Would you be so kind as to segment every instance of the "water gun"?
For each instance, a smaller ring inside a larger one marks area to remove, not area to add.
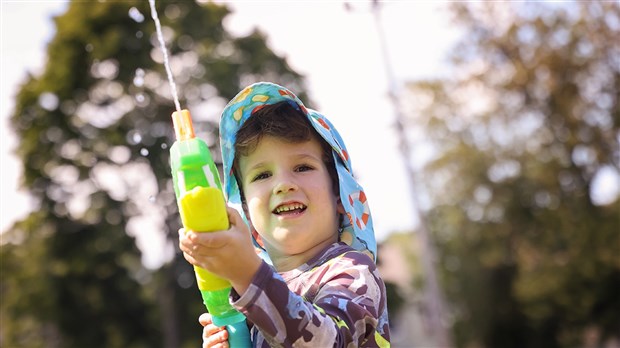
[[[185,229],[200,232],[208,232],[229,229],[229,224],[225,202],[217,169],[206,144],[203,140],[195,137],[190,112],[186,110],[173,112],[172,116],[176,139],[170,149],[171,167],[175,193],[182,222]],[[230,347],[250,347],[250,336],[244,315],[236,310],[230,305],[228,297],[231,287],[230,282],[211,273],[202,268],[194,266],[195,273],[199,289],[204,303],[216,326],[225,326],[229,334],[228,340]]]

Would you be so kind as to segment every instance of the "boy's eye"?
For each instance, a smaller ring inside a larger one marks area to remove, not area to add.
[[[269,177],[271,175],[267,172],[261,172],[254,176],[253,175],[252,182],[259,180],[265,179]]]
[[[314,168],[308,165],[307,165],[303,164],[305,165],[300,165],[295,168],[296,171],[299,172],[303,172],[313,170]]]

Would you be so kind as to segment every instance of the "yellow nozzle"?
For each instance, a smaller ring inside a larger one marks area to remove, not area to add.
[[[190,111],[184,109],[179,112],[173,112],[172,117],[174,129],[175,131],[176,139],[180,141],[195,138],[195,135],[191,118]]]

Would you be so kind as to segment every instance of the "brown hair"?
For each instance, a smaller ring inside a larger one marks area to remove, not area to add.
[[[332,187],[334,194],[339,195],[339,183],[331,147],[316,131],[310,123],[307,117],[288,102],[285,101],[270,105],[266,105],[255,111],[245,122],[237,132],[234,146],[235,150],[235,157],[233,163],[233,172],[240,190],[241,199],[244,204],[245,200],[241,183],[241,178],[239,170],[239,156],[246,156],[253,152],[256,148],[263,136],[272,136],[291,143],[298,143],[308,141],[312,139],[318,140],[323,151],[322,156],[332,182]]]

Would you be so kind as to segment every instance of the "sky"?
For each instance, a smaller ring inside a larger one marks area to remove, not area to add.
[[[311,98],[314,103],[308,106],[326,115],[340,132],[350,153],[354,170],[366,192],[373,217],[377,238],[380,242],[391,232],[412,230],[416,225],[415,212],[401,156],[397,146],[394,110],[387,97],[390,84],[386,75],[385,64],[375,20],[369,2],[352,2],[346,7],[344,1],[256,1],[226,2],[233,11],[225,23],[227,30],[238,35],[246,34],[257,27],[267,35],[269,46],[277,53],[286,57],[292,68],[306,77]],[[20,175],[19,162],[10,154],[17,142],[8,127],[8,118],[14,105],[14,96],[27,73],[39,74],[45,62],[45,45],[54,35],[52,16],[62,14],[68,5],[63,1],[23,1],[1,0],[1,63],[0,96],[1,186],[0,231],[4,231],[17,219],[25,217],[30,210],[29,199],[17,189]],[[385,2],[381,8],[381,19],[389,60],[396,79],[392,85],[398,89],[407,81],[440,76],[445,68],[445,57],[457,34],[450,26],[448,14],[435,1],[415,2]],[[144,14],[147,20],[152,20],[149,14]]]
[[[44,45],[53,37],[54,29],[51,16],[62,13],[65,8],[65,4],[55,1],[20,2],[16,1],[0,0],[0,69],[2,78],[0,78],[0,207],[0,231],[4,231],[10,227],[15,220],[25,217],[30,209],[29,201],[26,195],[18,191],[19,175],[21,174],[18,161],[12,152],[17,142],[16,137],[8,126],[8,119],[14,107],[14,97],[18,89],[20,82],[24,81],[28,72],[36,74],[42,69],[44,61]]]

